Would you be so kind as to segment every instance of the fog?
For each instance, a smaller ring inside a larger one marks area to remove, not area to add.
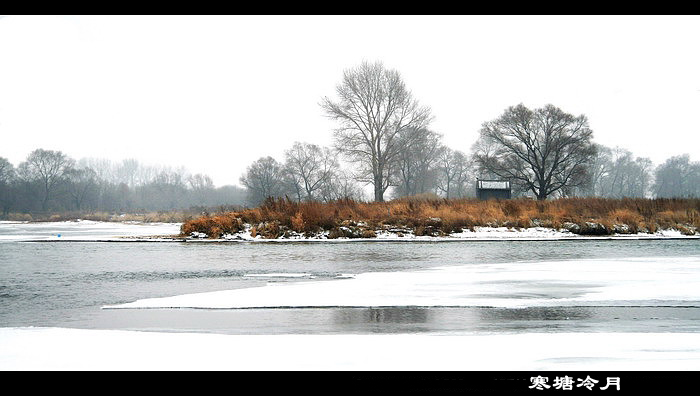
[[[324,115],[319,105],[323,96],[332,96],[344,70],[365,61],[382,61],[387,67],[398,70],[415,97],[433,110],[431,129],[443,135],[447,146],[466,152],[477,138],[482,123],[498,116],[506,107],[522,103],[532,108],[551,103],[572,114],[587,114],[597,142],[610,147],[621,146],[658,164],[675,155],[689,154],[694,160],[700,157],[699,131],[694,116],[700,105],[700,54],[694,50],[700,27],[698,16],[8,16],[0,19],[0,133],[3,139],[0,155],[17,165],[35,148],[59,150],[74,158],[93,157],[119,161],[129,158],[170,167],[185,166],[192,173],[209,174],[215,185],[237,184],[246,167],[258,158],[269,155],[279,159],[296,140],[331,146],[334,123]]]

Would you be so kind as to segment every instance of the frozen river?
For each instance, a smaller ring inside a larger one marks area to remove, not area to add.
[[[227,243],[213,244],[133,242],[129,243],[91,242],[44,243],[25,240],[77,236],[81,239],[134,235],[164,235],[178,233],[177,224],[133,225],[82,222],[32,224],[0,223],[0,328],[48,327],[69,329],[132,330],[178,333],[214,333],[244,336],[263,335],[404,335],[485,336],[497,334],[521,337],[536,334],[663,334],[700,334],[700,241],[696,239],[628,240],[415,242],[288,243]]]

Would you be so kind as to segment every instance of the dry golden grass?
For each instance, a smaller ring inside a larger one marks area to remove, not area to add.
[[[689,235],[700,229],[700,199],[631,199],[571,198],[543,201],[523,199],[481,201],[474,199],[442,199],[428,196],[403,198],[387,202],[362,202],[351,200],[340,200],[328,203],[310,202],[300,203],[284,199],[269,199],[260,207],[210,216],[205,216],[184,222],[181,230],[183,235],[189,235],[194,231],[205,233],[212,238],[219,238],[222,234],[239,232],[247,224],[254,226],[256,234],[271,238],[277,238],[288,230],[310,234],[324,230],[329,231],[336,230],[332,235],[342,235],[337,229],[341,226],[360,226],[360,232],[371,231],[387,226],[413,229],[417,235],[426,235],[446,234],[477,226],[500,226],[526,228],[536,226],[559,228],[576,224],[582,229],[581,233],[587,232],[609,234],[619,231],[621,225],[625,225],[631,232],[654,232],[658,229],[676,228]]]
[[[21,221],[52,222],[78,220],[76,219],[110,222],[129,222],[127,221],[155,223],[157,222],[172,223],[182,223],[198,216],[198,212],[182,210],[180,211],[168,211],[137,213],[128,213],[124,214],[103,212],[80,212],[76,211],[47,214],[41,214],[11,213],[3,217],[2,220]]]

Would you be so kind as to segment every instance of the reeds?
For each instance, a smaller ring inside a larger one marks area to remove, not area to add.
[[[690,235],[700,231],[700,199],[641,199],[571,198],[541,201],[522,199],[481,201],[474,199],[444,199],[428,196],[402,198],[387,202],[363,202],[346,199],[327,203],[313,202],[297,202],[286,199],[268,199],[261,207],[213,215],[204,216],[185,222],[181,229],[183,235],[190,235],[193,231],[205,233],[211,238],[218,238],[225,234],[240,232],[247,224],[253,226],[253,232],[267,238],[277,238],[291,231],[308,235],[328,231],[328,235],[346,236],[348,227],[360,227],[353,235],[373,235],[374,231],[389,227],[399,227],[412,230],[418,235],[443,235],[479,226],[525,228],[538,226],[558,229],[567,228],[575,232],[605,234],[627,232],[631,233],[644,232],[652,233],[660,229],[676,229]]]

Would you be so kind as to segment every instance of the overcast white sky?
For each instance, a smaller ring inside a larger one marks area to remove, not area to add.
[[[622,146],[659,164],[672,155],[688,153],[694,161],[700,159],[700,16],[7,16],[0,19],[0,155],[17,165],[35,148],[60,150],[74,158],[97,157],[118,160],[134,157],[145,163],[187,167],[189,171],[210,174],[217,186],[236,183],[248,164],[261,156],[272,155],[279,160],[295,140],[330,145],[333,122],[325,118],[318,104],[323,96],[334,96],[343,71],[364,61],[380,60],[389,68],[397,69],[416,98],[433,109],[432,129],[443,134],[445,142],[454,149],[469,151],[483,122],[496,118],[509,106],[521,103],[532,108],[551,103],[569,113],[587,115],[597,143]]]

